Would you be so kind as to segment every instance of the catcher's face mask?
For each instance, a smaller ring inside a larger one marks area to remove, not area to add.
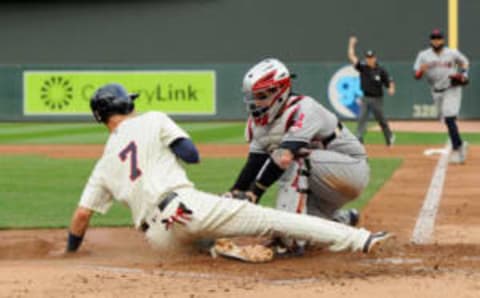
[[[244,101],[247,107],[247,111],[255,118],[265,118],[266,123],[273,120],[288,96],[291,86],[290,73],[283,63],[276,59],[269,58],[260,62],[251,68],[246,74],[244,78],[243,85]]]

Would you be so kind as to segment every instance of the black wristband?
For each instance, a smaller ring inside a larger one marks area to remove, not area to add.
[[[256,196],[256,203],[258,203],[261,197],[265,191],[267,189],[264,186],[257,182],[256,182],[252,184],[251,188],[251,192],[255,194]]]
[[[77,236],[73,234],[69,231],[68,233],[67,246],[66,251],[69,252],[73,252],[77,251],[81,244],[83,240],[83,235],[81,236]]]
[[[280,144],[280,148],[287,149],[291,151],[294,155],[296,157],[298,157],[299,153],[303,148],[307,148],[309,144],[307,142],[301,141],[285,141]]]
[[[279,167],[272,158],[269,158],[258,175],[255,182],[251,185],[250,189],[257,197],[258,200],[260,197],[266,190],[269,187],[278,180],[285,170]]]

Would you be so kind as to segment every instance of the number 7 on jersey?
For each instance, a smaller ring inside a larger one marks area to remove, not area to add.
[[[127,160],[127,156],[130,152],[130,178],[133,182],[134,181],[139,177],[142,175],[142,171],[137,167],[137,147],[134,141],[132,141],[120,152],[119,157],[123,163]]]

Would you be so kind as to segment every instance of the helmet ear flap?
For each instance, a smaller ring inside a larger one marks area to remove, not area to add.
[[[116,114],[125,115],[131,113],[134,109],[134,105],[133,101],[140,95],[138,94],[128,94],[124,87],[122,85],[113,83],[115,84],[108,84],[98,89],[92,97],[90,101],[90,106],[95,119],[99,122],[107,123],[109,117]]]
[[[133,111],[134,109],[134,105],[133,101],[132,101],[128,103],[127,106],[126,110],[127,114]]]
[[[105,123],[109,115],[111,108],[111,103],[113,99],[113,97],[93,97],[91,103],[91,108],[95,118],[98,122],[103,122]]]

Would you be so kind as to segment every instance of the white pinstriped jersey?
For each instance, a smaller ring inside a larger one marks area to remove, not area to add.
[[[182,187],[192,187],[193,185],[188,179],[184,170],[178,160],[169,147],[174,140],[181,137],[188,137],[185,131],[176,125],[166,114],[159,112],[150,112],[124,120],[111,134],[107,142],[102,156],[96,165],[84,189],[79,205],[101,213],[106,213],[115,199],[127,205],[131,210],[134,223],[137,228],[142,220],[158,203],[161,196],[167,192]]]
[[[423,63],[429,66],[425,74],[428,83],[435,89],[444,89],[450,87],[450,81],[449,76],[457,72],[457,68],[459,64],[468,64],[468,60],[460,51],[444,47],[439,55],[431,48],[425,49],[418,54],[414,65],[414,71],[418,71]]]

